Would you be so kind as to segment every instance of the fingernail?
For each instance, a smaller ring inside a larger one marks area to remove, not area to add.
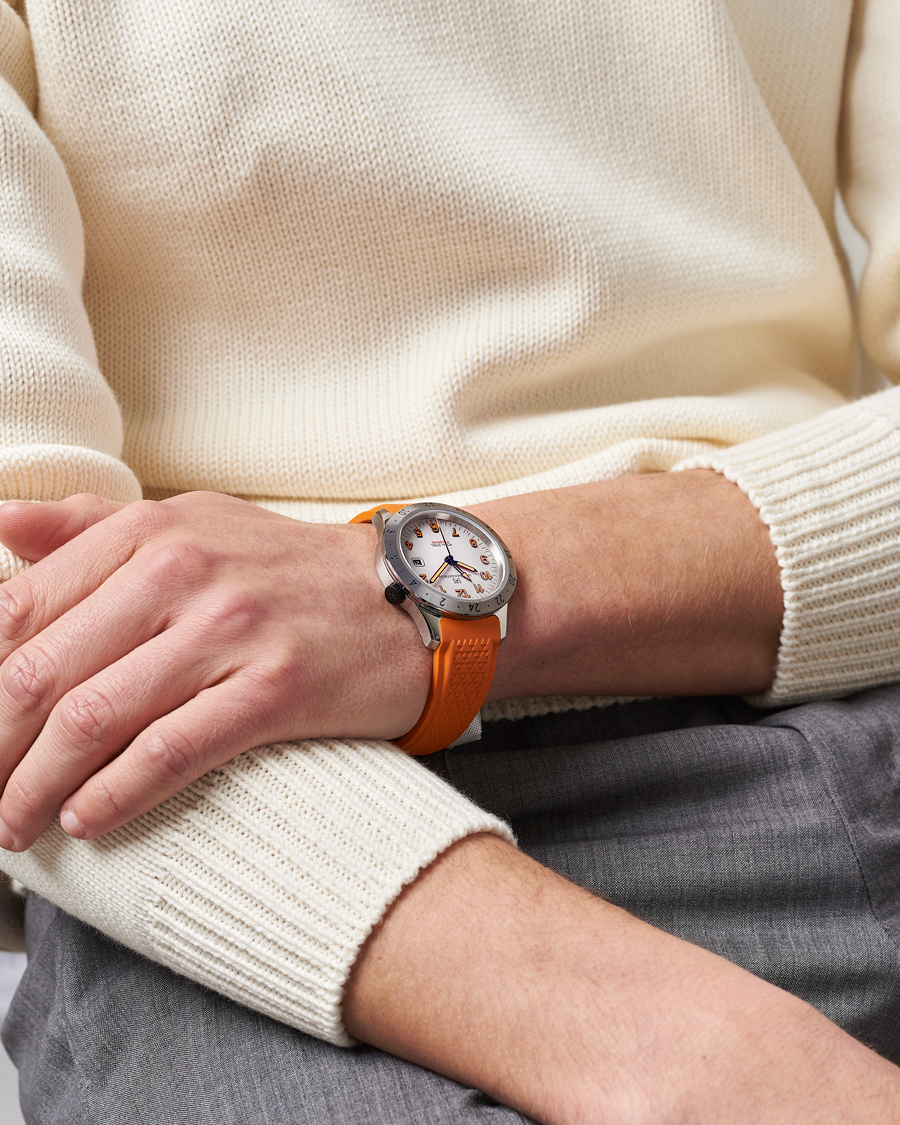
[[[70,809],[66,809],[60,812],[60,821],[63,828],[70,836],[84,839],[87,835],[87,830],[75,813]]]
[[[7,850],[15,850],[15,839],[5,823],[0,818],[0,849]]]

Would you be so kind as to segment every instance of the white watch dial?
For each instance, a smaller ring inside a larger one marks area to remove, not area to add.
[[[398,542],[404,561],[417,577],[437,592],[464,601],[481,601],[497,593],[507,581],[506,569],[496,549],[481,532],[461,515],[434,512],[414,515],[399,529]]]

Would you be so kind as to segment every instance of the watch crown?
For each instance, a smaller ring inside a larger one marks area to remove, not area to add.
[[[394,582],[385,588],[385,597],[388,602],[393,605],[399,605],[407,598],[407,589],[399,582]]]

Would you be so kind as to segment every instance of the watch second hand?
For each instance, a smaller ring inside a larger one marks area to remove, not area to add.
[[[448,553],[447,556],[447,561],[453,563],[452,555],[444,533],[442,526],[438,524],[445,547]]]

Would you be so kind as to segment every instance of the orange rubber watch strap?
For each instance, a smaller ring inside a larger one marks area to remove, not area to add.
[[[397,746],[414,756],[426,756],[447,747],[463,734],[479,711],[489,691],[496,665],[498,647],[501,640],[500,623],[495,615],[467,620],[444,617],[440,618],[440,642],[433,655],[432,675],[429,693],[423,713],[412,729],[403,736],[394,740]],[[385,509],[394,514],[407,504],[381,504],[354,517],[349,523],[369,523],[377,511]]]
[[[433,656],[431,687],[424,710],[415,726],[405,735],[395,741],[397,745],[411,755],[421,756],[431,754],[451,744],[466,730],[480,709],[488,693],[494,674],[500,640],[500,622],[494,615],[463,621],[443,616],[440,621],[441,641]]]
[[[349,523],[370,523],[375,513],[380,510],[387,510],[394,515],[409,504],[381,504],[359,514],[350,519]]]

